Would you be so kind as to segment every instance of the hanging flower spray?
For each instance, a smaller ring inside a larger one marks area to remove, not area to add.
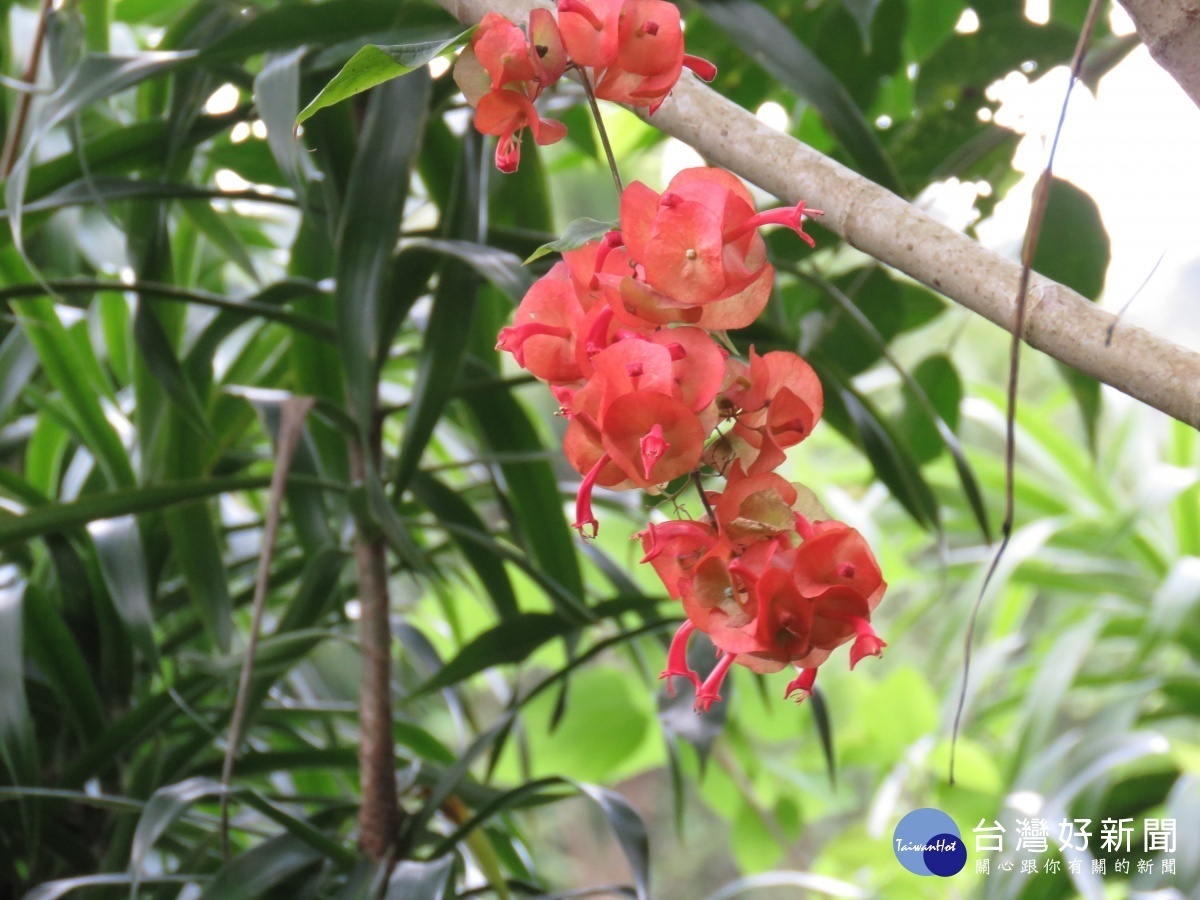
[[[528,291],[496,345],[551,388],[568,423],[564,445],[567,458],[581,476],[574,525],[586,539],[599,530],[590,502],[595,488],[659,492],[686,475],[696,484],[706,516],[651,524],[635,536],[671,598],[681,601],[687,619],[672,640],[662,678],[686,678],[696,689],[696,710],[704,712],[720,699],[720,685],[734,663],[764,673],[796,667],[784,694],[802,700],[811,693],[818,669],[841,644],[850,643],[850,666],[886,647],[869,622],[887,587],[871,550],[859,532],[820,513],[808,490],[776,474],[788,448],[805,440],[821,418],[822,388],[812,368],[795,353],[776,351],[737,360],[710,333],[748,327],[765,308],[775,278],[759,228],[772,224],[788,228],[811,247],[815,242],[802,228],[806,217],[822,214],[804,204],[758,213],[744,183],[719,167],[680,171],[661,194],[637,181],[624,188],[610,158],[620,194],[620,228],[569,252]],[[654,111],[663,103],[687,66],[707,81],[717,74],[711,63],[685,54],[679,10],[665,0],[559,0],[557,18],[547,9],[534,10],[525,31],[496,12],[486,15],[455,66],[455,80],[474,109],[477,130],[497,137],[496,167],[515,172],[525,130],[542,146],[565,137],[565,125],[539,117],[533,101],[568,71],[576,69],[588,95]],[[697,629],[707,635],[720,653],[715,667],[704,681],[687,663],[687,643]],[[705,470],[726,479],[723,492],[704,489]]]

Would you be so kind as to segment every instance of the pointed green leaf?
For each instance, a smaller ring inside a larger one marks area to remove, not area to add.
[[[601,239],[610,231],[618,227],[617,222],[601,221],[586,217],[581,217],[570,222],[559,239],[542,245],[525,260],[526,265],[550,253],[558,253],[578,249],[592,241]]]
[[[367,45],[352,57],[341,70],[299,114],[296,119],[297,126],[320,110],[390,80],[409,73],[442,55],[466,44],[475,29],[470,28],[450,38],[397,45]]]
[[[221,478],[204,478],[88,495],[72,502],[47,504],[29,509],[22,515],[0,514],[0,549],[38,536],[68,531],[96,520],[159,510],[179,504],[228,492],[262,489],[269,485],[270,476],[234,476]]]

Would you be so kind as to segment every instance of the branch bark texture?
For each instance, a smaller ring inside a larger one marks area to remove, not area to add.
[[[686,73],[671,96],[650,121],[660,129],[692,146],[707,159],[726,168],[790,204],[803,199],[826,212],[819,222],[855,247],[1012,332],[1014,325],[1021,266],[937,221],[903,199],[799,141],[763,124],[753,115]],[[1069,288],[1034,273],[1030,283],[1023,337],[1031,346],[1193,427],[1200,427],[1200,355],[1139,327],[1118,323],[1110,346],[1105,342],[1114,317]],[[449,12],[465,23],[477,23],[487,11],[497,11],[522,24],[533,7],[550,5],[529,0],[437,0]],[[1137,0],[1148,5],[1180,5],[1180,0]]]
[[[1200,0],[1120,0],[1135,23],[1138,33],[1154,60],[1176,80],[1196,105],[1200,107]]]
[[[400,826],[392,716],[390,603],[385,541],[377,535],[364,534],[361,525],[353,546],[357,569],[362,649],[362,678],[359,703],[359,764],[361,795],[359,814],[359,843],[363,852],[374,861],[388,859],[395,849]],[[356,444],[351,447],[352,477],[361,484],[365,473],[365,453],[374,453],[378,459],[377,436],[372,434],[372,447],[364,448]]]

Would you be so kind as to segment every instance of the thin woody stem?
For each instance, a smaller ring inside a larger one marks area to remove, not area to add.
[[[385,543],[379,535],[365,533],[361,525],[353,543],[358,572],[358,591],[361,604],[362,676],[359,704],[360,733],[359,762],[362,801],[359,812],[359,845],[367,857],[378,862],[387,859],[396,851],[400,820],[395,771],[395,747],[393,735],[391,681],[391,633],[387,567]],[[378,428],[372,430],[367,447],[356,441],[350,445],[352,475],[356,482],[364,481],[367,466],[380,456],[380,434]]]
[[[954,786],[957,742],[966,700],[970,671],[973,639],[982,602],[1008,546],[1013,530],[1015,515],[1015,466],[1016,436],[1015,425],[1018,396],[1020,353],[1024,337],[1030,284],[1037,245],[1048,202],[1054,162],[1072,91],[1080,76],[1086,51],[1091,39],[1102,5],[1101,0],[1091,0],[1074,52],[1070,76],[1047,161],[1034,190],[1030,214],[1022,247],[1020,274],[1010,348],[1010,365],[1007,392],[1005,458],[1005,511],[1001,529],[1001,541],[994,554],[972,608],[964,640],[963,670],[952,730],[948,779],[950,785]]]
[[[0,179],[8,179],[19,155],[33,96],[31,91],[25,90],[18,95],[10,126],[0,158]],[[47,25],[52,6],[52,0],[43,0],[40,6],[38,19],[23,79],[24,84],[31,87],[35,85],[39,68]]]
[[[717,524],[716,516],[704,489],[701,474],[699,470],[694,470],[691,474],[691,478],[696,488],[703,506],[709,518],[710,524],[715,528]]]
[[[623,184],[613,150],[607,133],[590,78],[584,68],[579,67],[577,71],[595,121],[608,162],[613,180],[618,193],[618,199],[623,193]]]

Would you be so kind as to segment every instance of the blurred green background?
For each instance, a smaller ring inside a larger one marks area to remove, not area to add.
[[[498,175],[442,60],[315,115],[293,139],[295,115],[362,45],[442,40],[462,30],[434,3],[396,0],[78,0],[52,10],[22,153],[7,178],[0,244],[0,585],[0,896],[387,897],[652,896],[661,898],[1186,896],[1200,881],[1200,492],[1196,433],[1028,350],[1017,419],[1016,531],[982,606],[953,787],[948,782],[949,747],[967,626],[1002,512],[1007,335],[816,229],[816,253],[785,233],[770,235],[778,286],[760,323],[731,337],[741,350],[794,349],[814,363],[826,388],[826,421],[782,470],[870,540],[891,588],[875,619],[889,649],[850,674],[835,657],[805,707],[782,700],[783,682],[737,670],[721,707],[703,719],[659,691],[667,637],[680,615],[628,539],[654,512],[652,497],[598,493],[600,539],[580,544],[563,513],[575,490],[551,396],[492,348],[516,301],[553,258],[520,263],[577,217],[613,218],[616,198],[579,87],[563,82],[543,104],[571,127],[565,142],[539,151],[527,142],[518,174]],[[1012,162],[1021,135],[997,123],[989,86],[1016,71],[1033,78],[1070,59],[1087,3],[1055,0],[1038,22],[1007,1],[924,0],[701,0],[684,4],[689,50],[717,62],[716,90],[887,187],[930,206],[947,187],[972,186],[971,234],[1022,181]],[[360,602],[351,551],[356,534],[383,535],[389,548],[397,756],[407,862],[392,874],[358,857],[356,838]],[[232,795],[232,856],[223,857],[215,796],[246,639],[283,400],[316,397],[292,465]],[[977,873],[972,827],[1027,818],[1051,819],[1051,859],[1060,818],[1134,818],[1133,854],[1105,854],[1107,875],[1004,872]],[[1112,254],[1096,202],[1069,181],[1055,182],[1037,268],[1098,300]],[[893,857],[890,834],[904,813],[928,805],[953,815],[970,849],[966,870],[948,880],[909,875]],[[697,155],[624,111],[604,107],[624,176],[658,188]],[[2,2],[5,134],[11,134],[39,6]],[[1139,45],[1102,18],[1084,73],[1090,89]],[[1177,820],[1175,854],[1139,854],[1145,817]],[[352,478],[352,450],[377,419],[382,455]]]

